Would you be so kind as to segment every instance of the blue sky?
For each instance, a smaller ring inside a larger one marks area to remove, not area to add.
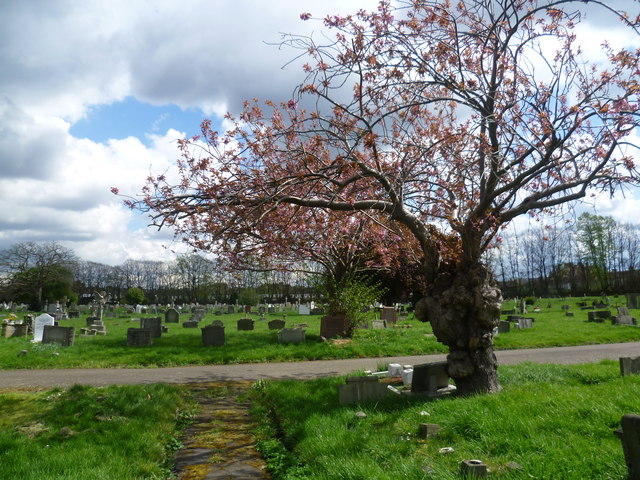
[[[127,97],[126,99],[105,105],[99,105],[89,108],[85,116],[71,126],[69,133],[77,138],[86,138],[97,142],[106,143],[112,139],[122,139],[132,136],[141,140],[148,146],[152,145],[151,135],[160,135],[170,128],[183,132],[189,137],[199,133],[199,124],[206,116],[204,112],[197,108],[183,109],[176,105],[153,105],[140,101],[133,97]]]
[[[123,264],[127,259],[170,260],[174,255],[168,247],[181,251],[170,230],[158,232],[146,227],[148,219],[123,207],[122,200],[109,192],[114,185],[125,195],[137,195],[149,174],[163,172],[173,167],[178,154],[175,139],[198,133],[201,120],[207,116],[219,127],[226,111],[237,112],[244,99],[257,98],[287,101],[302,76],[298,63],[288,64],[299,52],[277,47],[282,32],[318,35],[322,27],[316,22],[301,22],[299,16],[307,11],[320,18],[330,13],[350,13],[363,7],[374,8],[373,0],[182,0],[129,1],[125,0],[4,0],[0,4],[0,250],[20,241],[60,241],[83,259],[113,265]],[[598,212],[626,221],[640,219],[640,204],[633,198],[601,201]],[[588,40],[596,29],[617,43],[629,41],[607,25],[592,25],[583,34]],[[597,55],[599,45],[588,44],[588,55]]]

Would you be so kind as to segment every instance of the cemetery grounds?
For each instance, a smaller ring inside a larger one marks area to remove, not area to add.
[[[275,478],[301,479],[370,478],[459,478],[459,464],[464,459],[483,459],[494,478],[626,479],[626,468],[619,440],[613,434],[623,413],[640,413],[640,376],[620,376],[618,363],[607,361],[597,364],[573,366],[537,365],[502,366],[499,371],[503,391],[499,394],[464,399],[451,397],[436,400],[395,396],[364,405],[340,406],[336,391],[344,377],[304,381],[258,381],[245,394],[251,399],[257,443]],[[184,387],[160,385],[98,388],[80,386],[36,392],[0,390],[0,478],[50,479],[57,478],[170,478],[171,456],[180,445],[180,433],[198,408]],[[299,316],[287,311],[287,325],[306,323],[306,341],[301,344],[278,344],[276,332],[268,330],[267,321],[282,314],[267,314],[265,322],[256,318],[254,331],[237,331],[234,324],[246,314],[207,315],[200,326],[222,319],[227,331],[224,347],[202,347],[199,328],[190,329],[174,323],[151,347],[126,347],[126,332],[141,316],[119,311],[115,318],[104,317],[107,336],[76,337],[72,347],[36,344],[21,338],[0,339],[0,361],[3,369],[37,368],[106,367],[130,368],[381,356],[379,369],[387,368],[382,357],[446,352],[433,336],[429,325],[416,321],[410,313],[391,329],[358,329],[353,339],[322,340],[319,334],[320,316]],[[496,348],[503,349],[640,341],[640,328],[587,321],[587,314],[576,303],[595,299],[539,300],[526,316],[536,319],[531,328],[501,333],[496,338]],[[440,433],[435,438],[419,438],[418,426],[426,422],[440,425]],[[59,325],[83,327],[85,318],[61,320]],[[611,297],[611,307],[624,305],[624,297]],[[574,317],[567,317],[561,305],[569,305]],[[640,319],[640,310],[630,310],[631,315]],[[45,452],[35,461],[32,451]],[[515,307],[506,302],[505,311]]]

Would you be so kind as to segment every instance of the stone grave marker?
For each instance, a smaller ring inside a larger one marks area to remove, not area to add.
[[[619,307],[617,316],[611,316],[612,325],[636,325],[637,323],[636,319],[631,316],[627,307]]]
[[[335,315],[337,316],[325,316],[321,318],[320,331],[320,336],[325,338],[346,337],[347,335],[350,322],[343,316]]]
[[[247,313],[251,313],[252,309],[252,306],[248,305],[244,307],[244,312]]]
[[[227,314],[233,314],[235,313],[235,309],[233,305],[228,305],[227,308]]]
[[[165,323],[179,323],[179,312],[174,308],[170,308],[166,310],[165,315]]]
[[[280,330],[284,328],[286,323],[285,320],[279,319],[275,319],[268,322],[268,329],[271,330]]]
[[[182,323],[183,328],[198,328],[199,324],[199,322],[194,320],[189,320]]]
[[[142,317],[140,320],[140,328],[147,328],[152,330],[154,338],[158,338],[161,337],[162,331],[162,317]]]
[[[300,328],[284,328],[278,332],[278,343],[301,343],[305,341],[305,330]]]
[[[498,333],[509,333],[510,331],[510,329],[511,323],[507,321],[504,321],[500,320],[498,326]]]
[[[486,464],[480,460],[474,459],[469,460],[463,460],[460,465],[460,474],[462,478],[486,478],[488,474],[488,469]]]
[[[437,394],[438,390],[447,388],[449,385],[449,375],[447,372],[447,361],[422,364],[413,366],[413,376],[411,386],[411,393],[418,393]]]
[[[626,414],[622,416],[621,424],[622,428],[614,433],[621,439],[625,460],[627,467],[629,480],[640,480],[640,415],[632,414]]]
[[[381,320],[374,319],[372,322],[372,329],[386,329],[387,327],[387,321],[384,319],[379,319]]]
[[[311,311],[310,307],[307,305],[305,305],[301,304],[298,309],[299,316],[300,315],[310,315]]]
[[[396,311],[394,307],[386,307],[386,306],[382,308],[381,313],[381,319],[386,321],[387,325],[392,324],[392,325],[396,324],[397,320],[397,315]]]
[[[21,337],[26,337],[28,333],[28,324],[13,324],[15,325],[7,324],[3,324],[2,327],[2,338]]]
[[[34,321],[34,337],[33,342],[42,342],[44,331],[44,326],[47,325],[53,326],[55,323],[54,317],[46,313],[43,313],[37,317]]]
[[[207,347],[212,346],[223,346],[225,343],[225,326],[212,325],[204,326],[201,330],[202,334],[202,340],[203,346]]]
[[[152,329],[142,328],[129,328],[127,331],[127,346],[132,347],[149,346],[153,346],[153,335],[154,333]]]
[[[625,376],[635,374],[640,374],[640,357],[620,357],[619,360],[621,376]]]
[[[378,376],[361,376],[357,377],[346,377],[346,384],[338,386],[339,404],[346,405],[378,400],[388,395],[390,392],[386,385],[379,382]]]
[[[42,343],[45,344],[57,344],[64,347],[68,347],[74,345],[75,333],[75,327],[67,327],[48,325],[44,325]]]
[[[250,318],[242,318],[237,321],[237,330],[242,331],[247,331],[254,330],[254,320]]]
[[[515,326],[517,330],[518,329],[527,329],[532,327],[533,323],[533,319],[531,318],[530,318],[523,317],[519,318]]]
[[[223,321],[219,320],[215,320],[211,323],[211,327],[212,326],[224,327],[224,325]]]
[[[626,294],[627,306],[627,308],[636,309],[640,308],[640,294],[638,293],[628,293],[630,294]]]

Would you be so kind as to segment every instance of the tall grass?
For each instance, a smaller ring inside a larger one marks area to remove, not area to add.
[[[157,385],[96,388],[75,386],[66,391],[58,389],[37,393],[8,393],[0,396],[0,478],[25,480],[72,479],[136,480],[141,479],[165,479],[170,476],[171,454],[179,445],[177,439],[184,420],[189,418],[194,407],[178,389],[164,385]]]
[[[500,394],[462,398],[451,397],[435,400],[394,396],[375,403],[347,406],[338,405],[336,388],[344,379],[325,379],[303,382],[286,381],[262,382],[253,391],[255,402],[254,414],[261,427],[258,433],[265,456],[276,458],[274,478],[319,480],[340,479],[458,479],[461,460],[478,458],[487,464],[494,478],[521,478],[577,480],[592,479],[622,480],[626,478],[626,468],[620,442],[613,433],[625,413],[640,413],[640,376],[620,377],[617,362],[606,361],[599,364],[564,366],[528,364],[512,367],[500,367],[500,379],[504,388]],[[424,440],[417,437],[419,423],[436,423],[442,427],[439,436]],[[366,412],[366,419],[355,418],[356,411]],[[448,454],[438,453],[445,446],[455,450]]]

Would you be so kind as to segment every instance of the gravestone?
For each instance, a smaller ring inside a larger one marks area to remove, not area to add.
[[[142,317],[140,320],[140,328],[147,328],[152,330],[154,338],[158,338],[161,337],[162,331],[162,317]]]
[[[357,377],[346,377],[346,385],[338,385],[339,404],[346,405],[366,402],[371,401],[376,401],[388,395],[390,391],[385,384],[380,384],[378,376],[361,376]]]
[[[78,310],[69,310],[68,314],[68,318],[70,319],[75,318],[80,318],[80,311]]]
[[[247,331],[254,330],[254,320],[250,318],[242,318],[237,321],[237,330],[242,331]]]
[[[381,319],[386,321],[387,325],[390,324],[394,325],[397,321],[397,314],[395,308],[391,307],[383,307],[381,311]]]
[[[637,323],[636,319],[631,316],[628,309],[625,307],[618,307],[618,316],[611,316],[612,325],[636,325]]]
[[[638,293],[628,293],[630,294],[626,294],[627,306],[627,308],[636,309],[640,308],[640,294]]]
[[[488,474],[488,470],[487,466],[484,462],[474,459],[469,460],[463,460],[460,465],[460,473],[461,477],[466,479],[473,478],[486,478]]]
[[[515,315],[516,313],[516,309],[514,308],[512,309],[506,310],[502,310],[501,313],[503,315]]]
[[[510,326],[511,326],[510,322],[500,320],[498,326],[498,333],[509,333],[510,331]]]
[[[55,321],[53,317],[47,313],[43,313],[37,317],[34,321],[34,337],[33,342],[42,342],[44,331],[44,326],[47,325],[53,326]]]
[[[279,319],[275,319],[268,322],[268,329],[271,330],[279,330],[285,328],[285,324],[286,324],[285,320]]]
[[[635,374],[640,374],[640,357],[620,357],[619,360],[621,376],[625,376]]]
[[[589,311],[588,314],[588,321],[590,322],[603,323],[606,319],[611,317],[611,312],[608,310],[602,310],[598,311]]]
[[[379,320],[375,319],[372,322],[372,328],[375,329],[386,329],[387,327],[387,321],[383,319]]]
[[[199,325],[199,321],[189,320],[182,323],[183,328],[198,328]]]
[[[201,330],[202,334],[202,342],[204,347],[213,346],[223,346],[225,343],[225,330],[224,326],[212,325],[203,327]]]
[[[326,338],[343,337],[347,337],[350,323],[344,316],[337,315],[335,316],[325,316],[321,318],[320,332],[320,336]]]
[[[219,320],[214,320],[211,324],[211,326],[224,327],[224,325],[223,321]]]
[[[153,335],[154,333],[152,329],[138,328],[129,328],[127,331],[127,346],[132,347],[149,346],[153,346]]]
[[[268,311],[269,314],[275,314],[276,312],[275,307],[271,306],[269,306],[267,311]]]
[[[324,309],[321,307],[315,307],[310,310],[310,315],[324,315]]]
[[[26,337],[28,333],[29,328],[27,324],[16,324],[12,325],[8,324],[2,326],[2,338],[21,337]]]
[[[574,312],[568,311],[566,311],[565,314],[566,317],[574,317]]]
[[[284,328],[278,332],[278,343],[301,343],[305,341],[305,330],[298,328]]]
[[[68,347],[74,345],[75,331],[75,327],[68,327],[44,325],[42,344],[57,344],[64,347]]]
[[[439,424],[421,423],[419,426],[419,434],[418,432],[419,438],[423,439],[432,438],[437,436],[441,428]]]
[[[622,416],[621,424],[622,428],[615,432],[621,440],[626,464],[628,471],[628,480],[640,480],[640,415],[632,414],[627,414]]]
[[[227,313],[229,314],[233,314],[235,313],[235,309],[233,305],[229,305],[228,307],[227,305]]]
[[[561,308],[562,310],[566,311],[570,310],[570,305],[562,305]]]
[[[531,328],[533,323],[533,319],[531,318],[527,318],[523,317],[518,319],[517,324],[515,325],[517,329],[526,329]]]
[[[165,313],[165,323],[179,323],[179,312],[174,308],[169,308]]]
[[[251,313],[252,309],[252,306],[248,305],[244,307],[244,312],[247,313]]]
[[[310,307],[307,305],[303,305],[301,304],[298,309],[299,316],[300,315],[310,315],[311,311]]]
[[[436,394],[439,389],[443,389],[449,387],[449,375],[447,372],[447,361],[422,364],[414,366],[411,388],[411,393],[423,393]]]

